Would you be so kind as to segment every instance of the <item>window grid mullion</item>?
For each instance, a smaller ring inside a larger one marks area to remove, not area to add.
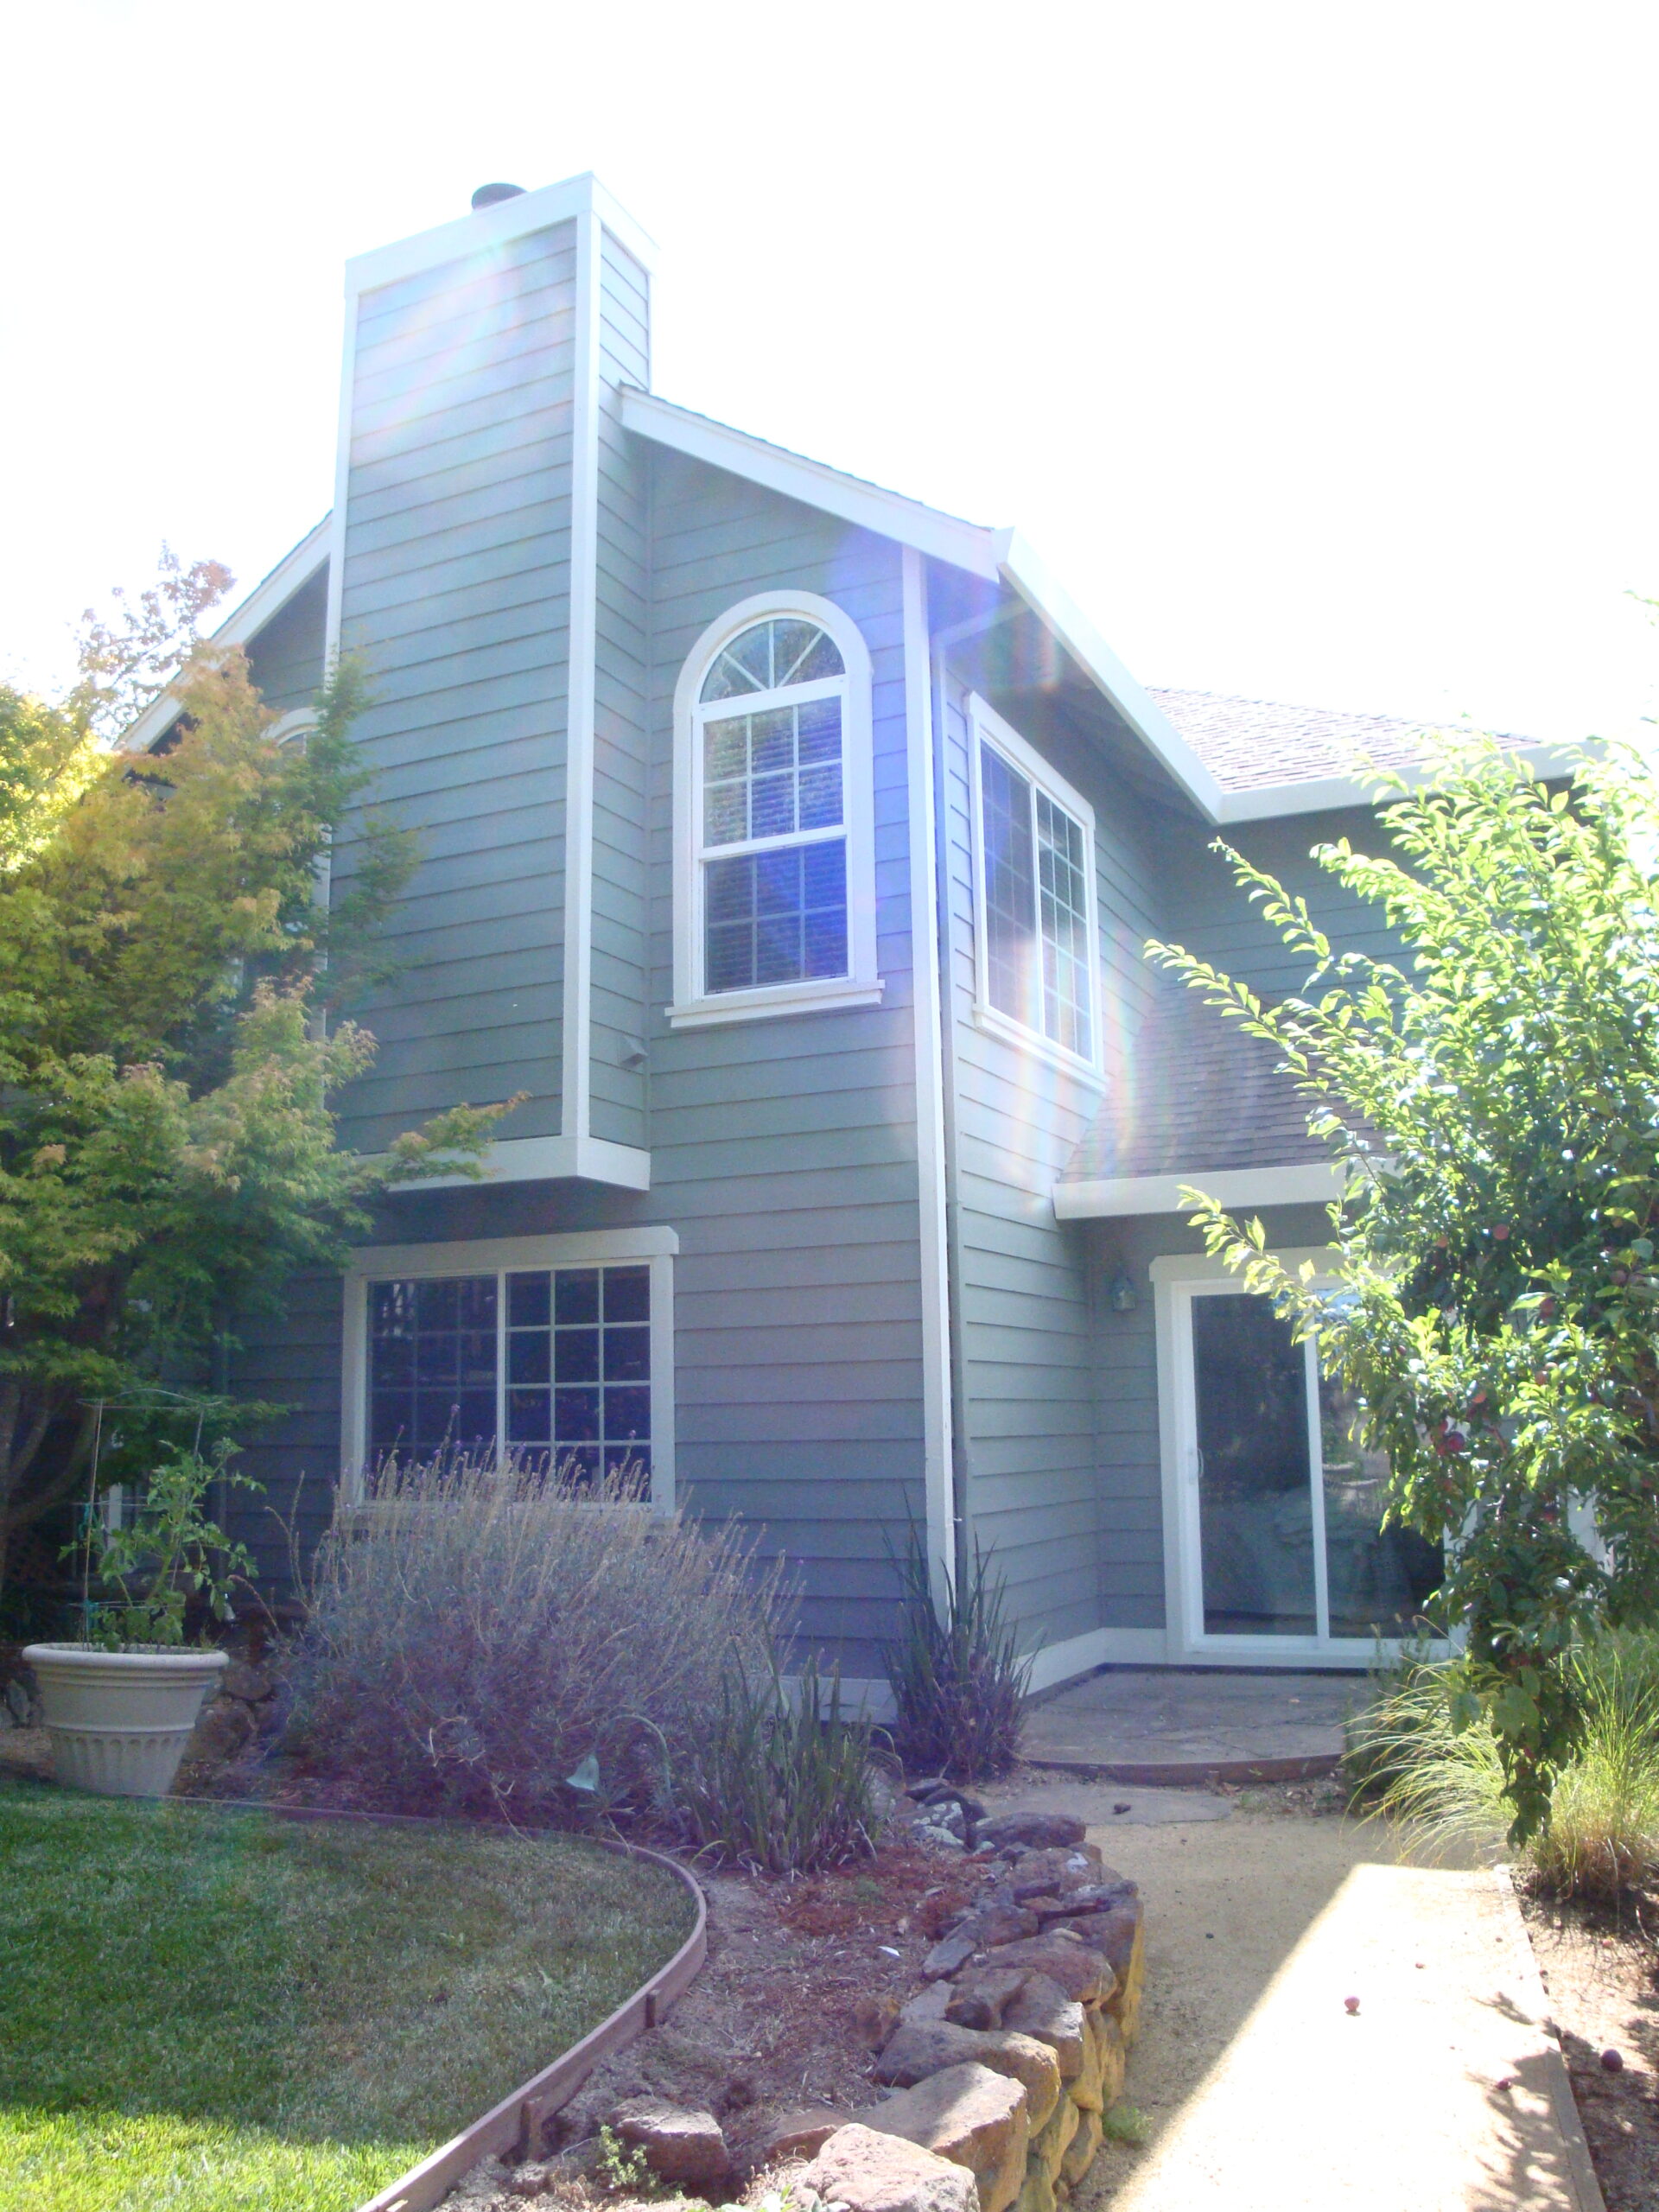
[[[497,1271],[496,1363],[496,1468],[498,1474],[505,1473],[507,1456],[506,1389],[508,1314],[507,1311],[508,1271],[505,1268]]]
[[[785,850],[810,843],[826,842],[846,838],[848,832],[844,823],[783,833],[765,838],[753,838],[726,844],[702,844],[699,857],[705,861],[729,857],[739,857],[774,850]]]

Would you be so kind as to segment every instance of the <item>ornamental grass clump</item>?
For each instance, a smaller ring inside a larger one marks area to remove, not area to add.
[[[353,1801],[402,1812],[448,1810],[574,1827],[618,1815],[671,1821],[673,1762],[710,1739],[733,1681],[768,1678],[785,1598],[777,1569],[762,1567],[740,1534],[650,1510],[640,1478],[619,1474],[597,1482],[452,1453],[382,1470],[366,1504],[340,1503],[312,1568],[294,1740],[309,1770],[333,1777]]]
[[[1650,1633],[1606,1633],[1582,1643],[1567,1662],[1571,1688],[1584,1716],[1580,1742],[1556,1780],[1548,1820],[1521,1849],[1521,1863],[1552,1894],[1607,1901],[1659,1874],[1659,1637]],[[1370,1811],[1406,1823],[1428,1849],[1497,1845],[1510,1822],[1499,1745],[1468,1687],[1465,1661],[1408,1664],[1374,1706],[1351,1725],[1347,1768]]]
[[[1031,1661],[1018,1651],[1018,1631],[1005,1618],[1003,1587],[976,1541],[971,1565],[962,1560],[945,1589],[943,1606],[935,1606],[924,1541],[912,1525],[905,1554],[894,1560],[900,1578],[899,1630],[883,1655],[897,1715],[892,1732],[894,1747],[907,1770],[969,1782],[1005,1774],[1018,1757]]]
[[[824,1678],[809,1654],[792,1688],[785,1683],[775,1664],[759,1680],[733,1669],[723,1685],[719,1711],[673,1769],[672,1794],[689,1840],[714,1858],[769,1873],[811,1872],[872,1855],[893,1795],[872,1762],[869,1729],[842,1713],[839,1673]]]

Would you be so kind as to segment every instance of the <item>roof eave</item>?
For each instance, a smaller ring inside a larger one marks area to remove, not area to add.
[[[1222,825],[1357,807],[1371,808],[1388,798],[1356,777],[1325,777],[1224,792],[1216,820]],[[1513,758],[1541,777],[1553,779],[1571,777],[1577,762],[1579,748],[1548,744],[1529,744],[1507,748]],[[1434,779],[1437,765],[1431,760],[1408,765],[1395,771],[1409,789],[1420,789]]]
[[[1053,1188],[1053,1208],[1057,1218],[1063,1221],[1177,1213],[1191,1211],[1182,1202],[1182,1191],[1198,1189],[1221,1205],[1230,1208],[1332,1202],[1342,1196],[1352,1172],[1350,1162],[1327,1160],[1259,1167],[1196,1169],[1185,1173],[1062,1181]]]
[[[645,439],[918,550],[990,582],[999,581],[996,533],[669,402],[635,385],[620,387],[621,418],[625,429]]]
[[[329,558],[332,514],[325,516],[212,633],[213,643],[227,645],[245,643],[271,620]],[[171,689],[156,698],[119,739],[121,751],[146,752],[164,734],[180,712],[181,700]]]
[[[998,568],[1002,579],[1052,631],[1077,662],[1200,812],[1211,823],[1221,821],[1226,797],[1220,783],[1143,687],[1136,681],[1027,541],[1014,529],[997,532]]]

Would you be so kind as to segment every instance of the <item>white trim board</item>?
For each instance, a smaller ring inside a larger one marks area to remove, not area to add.
[[[341,1339],[340,1480],[348,1499],[360,1500],[366,1446],[366,1395],[368,1375],[367,1284],[373,1279],[475,1274],[646,1261],[651,1271],[652,1510],[667,1515],[675,1506],[674,1259],[679,1249],[678,1234],[664,1225],[441,1243],[361,1247],[353,1251],[343,1273],[343,1322]],[[498,1319],[498,1394],[505,1390],[505,1314]],[[498,1395],[499,1421],[505,1400]]]
[[[657,244],[590,171],[513,197],[348,259],[345,271],[347,299],[399,281],[428,268],[465,258],[577,217],[590,216],[603,225],[649,275],[656,264]]]
[[[243,644],[264,627],[329,559],[333,513],[326,516],[253,589],[210,636],[215,644]],[[122,751],[144,752],[163,734],[179,713],[181,702],[171,690],[156,699],[123,734],[118,744]]]
[[[995,532],[632,387],[620,390],[623,428],[644,438],[950,564],[989,582],[998,581]]]
[[[1089,1675],[1109,1664],[1164,1665],[1168,1662],[1167,1638],[1163,1629],[1131,1629],[1107,1627],[1096,1630],[1039,1648],[1033,1657],[1027,1686],[1030,1693],[1040,1693]]]
[[[688,1028],[880,1001],[884,987],[877,969],[871,656],[858,624],[836,602],[811,592],[769,590],[750,595],[728,607],[706,627],[680,667],[673,700],[673,1002],[665,1011],[670,1028]],[[707,721],[780,702],[833,695],[842,699],[842,823],[822,834],[845,842],[849,974],[715,994],[705,991],[703,886],[706,862],[725,849],[704,846],[702,834],[702,732]],[[816,624],[832,639],[842,657],[842,677],[705,704],[699,695],[705,675],[722,646],[757,621],[793,614]]]
[[[1058,1183],[1053,1191],[1054,1212],[1058,1220],[1084,1219],[1185,1212],[1180,1196],[1183,1189],[1198,1189],[1228,1208],[1331,1202],[1343,1195],[1351,1171],[1345,1162],[1317,1162],[1254,1168],[1196,1170],[1172,1175],[1091,1179]]]
[[[1017,529],[1006,529],[995,534],[998,575],[1052,630],[1073,658],[1203,814],[1212,822],[1220,822],[1225,800],[1221,785],[1162,710],[1108,646],[1098,631]]]
[[[1017,1051],[1042,1057],[1083,1082],[1100,1087],[1104,1080],[1100,1065],[1103,995],[1099,969],[1097,855],[1095,810],[1091,804],[978,693],[969,692],[965,703],[969,737],[969,842],[975,915],[982,918],[990,911],[986,883],[982,747],[987,744],[1037,792],[1047,798],[1082,830],[1085,847],[1084,884],[1090,1055],[1087,1058],[994,1005],[990,996],[988,931],[977,925],[974,930],[975,1026],[997,1036]],[[1039,914],[1033,914],[1034,940],[1040,953],[1042,942]],[[1036,827],[1033,823],[1033,852],[1036,852]]]
[[[575,337],[571,415],[571,487],[563,830],[564,906],[560,1081],[562,1133],[580,1147],[590,1135],[592,1022],[592,960],[599,512],[601,236],[599,218],[587,208],[575,218]]]
[[[912,1014],[917,1125],[922,1325],[925,1515],[931,1574],[945,1586],[934,1592],[937,1604],[954,1584],[956,1557],[952,1488],[952,1398],[950,1387],[942,1008],[936,855],[931,666],[923,556],[908,545],[900,551],[906,709],[908,887],[911,925]]]
[[[1185,1667],[1224,1667],[1249,1671],[1262,1669],[1363,1671],[1374,1662],[1376,1646],[1370,1637],[1210,1634],[1204,1626],[1198,1497],[1193,1464],[1196,1457],[1191,1306],[1196,1296],[1243,1293],[1237,1274],[1218,1258],[1191,1254],[1167,1254],[1153,1260],[1149,1271],[1154,1290],[1166,1627],[1169,1663]],[[1313,1603],[1318,1616],[1326,1612],[1326,1566],[1319,1484],[1313,1481]],[[1279,1248],[1274,1255],[1293,1274],[1306,1265],[1328,1283],[1336,1254],[1331,1247]],[[1310,1471],[1319,1465],[1316,1348],[1310,1343],[1304,1347],[1307,1367]]]
[[[391,1189],[398,1193],[438,1189],[478,1187],[482,1184],[570,1179],[585,1179],[642,1192],[651,1189],[652,1159],[649,1152],[589,1136],[579,1137],[563,1135],[498,1140],[488,1147],[480,1162],[486,1173],[480,1178],[458,1173],[391,1185]]]

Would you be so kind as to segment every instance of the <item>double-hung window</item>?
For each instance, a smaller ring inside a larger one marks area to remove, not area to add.
[[[676,1025],[874,998],[868,658],[855,626],[830,601],[769,594],[734,609],[706,635],[687,663],[678,703],[683,728],[677,768],[677,991],[670,1018]]]
[[[970,702],[969,725],[975,804],[978,1011],[985,1024],[1039,1039],[1061,1060],[1093,1070],[1099,1061],[1095,974],[1094,819],[1088,803],[981,699]]]
[[[632,1471],[645,1477],[658,1504],[671,1498],[671,1233],[652,1230],[364,1251],[348,1275],[345,1452],[348,1469],[372,1473],[392,1458],[404,1463],[451,1451],[490,1462],[509,1456],[532,1469],[556,1469],[585,1480]]]

